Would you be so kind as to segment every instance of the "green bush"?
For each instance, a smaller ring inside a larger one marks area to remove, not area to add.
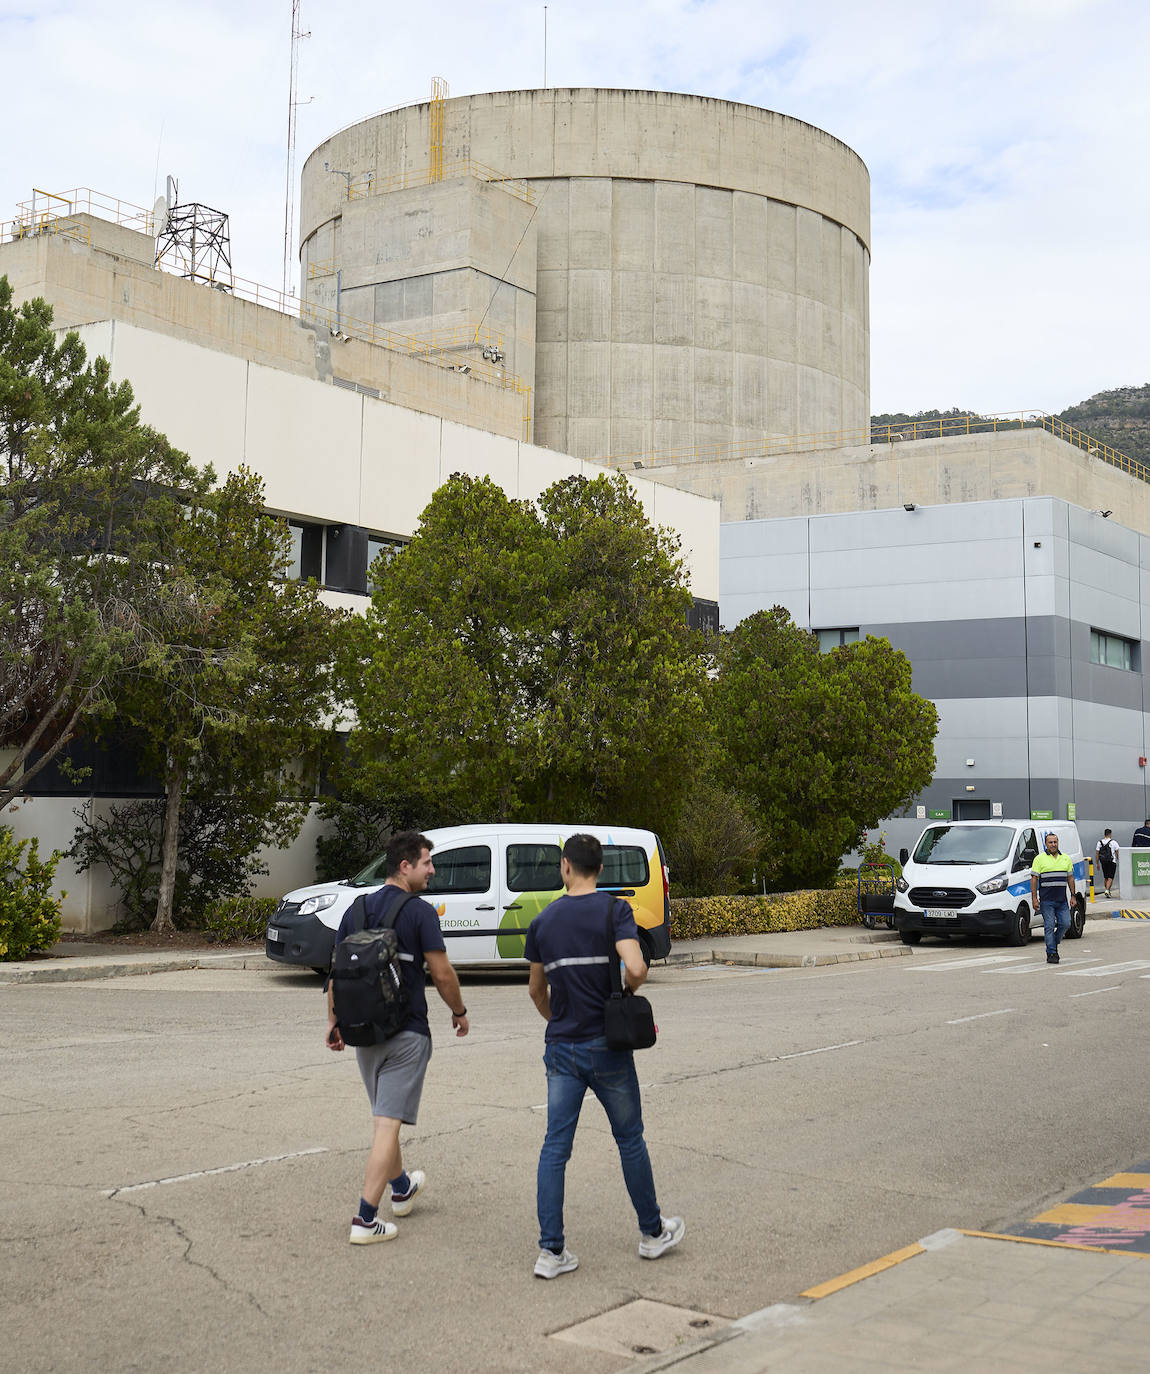
[[[279,903],[276,898],[259,898],[249,896],[217,899],[204,908],[200,925],[213,941],[263,941],[267,926]]]
[[[684,940],[723,935],[745,935],[856,924],[859,920],[856,896],[853,887],[751,896],[724,896],[676,899],[671,902],[671,936],[673,940]]]
[[[62,855],[55,851],[46,861],[39,860],[38,843],[34,838],[17,841],[10,827],[0,826],[0,961],[22,960],[34,952],[46,950],[56,943],[59,935],[61,899],[50,895],[57,864]]]

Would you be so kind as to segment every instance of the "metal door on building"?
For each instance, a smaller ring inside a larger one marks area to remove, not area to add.
[[[993,818],[990,800],[957,799],[952,802],[952,819],[957,821],[972,820],[987,820]]]

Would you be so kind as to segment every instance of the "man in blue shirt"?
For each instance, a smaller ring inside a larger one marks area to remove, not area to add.
[[[431,856],[431,843],[425,836],[411,831],[394,834],[387,845],[387,878],[383,887],[365,896],[365,929],[378,928],[391,909],[405,901],[394,926],[402,971],[409,998],[409,1014],[401,1030],[382,1043],[355,1047],[359,1068],[372,1107],[374,1132],[358,1211],[351,1224],[350,1243],[366,1244],[395,1239],[398,1227],[377,1217],[385,1189],[390,1185],[392,1213],[399,1218],[408,1215],[426,1182],[424,1171],[404,1169],[399,1140],[401,1124],[415,1125],[425,1075],[432,1052],[423,970],[425,962],[438,994],[451,1010],[452,1025],[458,1037],[467,1036],[469,1024],[456,973],[449,962],[436,908],[418,896],[407,902],[404,895],[423,893],[435,871]],[[339,1052],[345,1048],[335,1014],[330,979],[328,987],[328,1047]],[[338,929],[336,944],[352,932],[354,921],[350,908]]]
[[[585,1093],[589,1087],[604,1107],[618,1148],[625,1181],[640,1227],[639,1256],[654,1260],[679,1243],[686,1230],[682,1217],[663,1218],[658,1204],[643,1128],[639,1087],[631,1051],[608,1050],[604,1033],[604,1007],[611,991],[609,964],[614,957],[623,960],[625,988],[634,993],[648,976],[631,907],[623,901],[597,892],[597,880],[602,868],[602,846],[595,837],[579,833],[566,840],[559,865],[566,895],[555,900],[529,925],[524,952],[530,964],[529,992],[547,1023],[545,1057],[548,1092],[548,1127],[537,1168],[537,1207],[540,1230],[540,1250],[534,1274],[547,1280],[576,1269],[579,1260],[565,1247],[563,1216],[565,1173]],[[607,914],[612,909],[614,941],[607,936]]]

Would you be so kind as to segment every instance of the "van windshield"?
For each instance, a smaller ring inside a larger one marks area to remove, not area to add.
[[[1014,837],[1014,829],[1005,826],[965,827],[938,826],[926,830],[920,839],[913,855],[913,863],[929,865],[966,865],[989,864],[1005,860],[1010,852]]]

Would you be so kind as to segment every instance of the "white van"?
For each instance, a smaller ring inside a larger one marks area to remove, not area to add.
[[[1070,938],[1080,938],[1084,930],[1087,867],[1075,823],[1056,821],[1037,822],[1006,819],[933,823],[925,828],[909,855],[904,851],[903,870],[895,885],[894,920],[904,944],[917,944],[924,935],[998,935],[1014,946],[1028,942],[1033,927],[1042,928],[1041,912],[1032,908],[1030,868],[1035,856],[1044,850],[1046,834],[1057,833],[1061,852],[1072,859],[1077,897],[1071,908]]]
[[[497,964],[526,966],[523,955],[526,930],[534,916],[563,891],[559,870],[560,851],[566,838],[575,833],[591,833],[603,843],[604,863],[598,886],[626,899],[633,909],[647,961],[666,957],[670,950],[668,872],[660,839],[650,830],[592,825],[534,825],[492,824],[436,829],[425,832],[433,847],[434,874],[424,895],[436,907],[449,956],[454,965]],[[285,895],[268,925],[265,952],[271,960],[328,971],[337,928],[356,896],[381,888],[387,875],[383,854],[353,878],[303,887]]]

